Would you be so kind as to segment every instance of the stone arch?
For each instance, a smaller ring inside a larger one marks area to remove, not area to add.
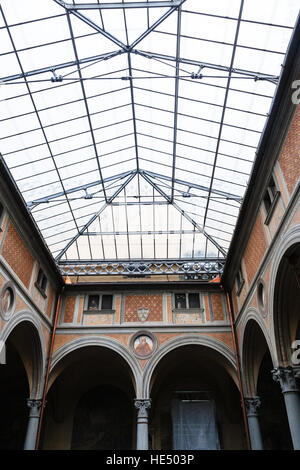
[[[269,291],[270,317],[270,326],[271,336],[274,342],[276,358],[276,365],[280,365],[285,366],[290,364],[291,348],[291,341],[289,333],[288,315],[283,315],[284,305],[284,298],[283,294],[289,287],[289,280],[287,279],[289,259],[293,251],[300,247],[300,223],[290,229],[282,238],[280,243],[276,250],[271,269]]]
[[[183,335],[170,340],[165,343],[159,348],[157,352],[146,365],[143,376],[143,380],[142,395],[138,398],[149,398],[150,394],[150,385],[154,370],[164,356],[165,356],[171,351],[180,347],[190,345],[196,345],[205,346],[215,351],[228,361],[228,371],[238,387],[237,378],[235,374],[236,368],[234,352],[226,345],[220,341],[211,337],[204,335]]]
[[[53,356],[50,371],[50,378],[48,387],[48,391],[54,381],[62,371],[64,369],[57,370],[54,375],[55,369],[58,369],[64,358],[74,351],[83,348],[91,346],[100,346],[111,350],[117,353],[125,360],[129,367],[133,377],[133,386],[138,397],[141,392],[142,380],[142,371],[140,366],[136,359],[132,356],[126,347],[116,340],[111,338],[105,337],[92,336],[87,338],[78,338],[64,345],[55,352]]]
[[[15,314],[4,327],[0,335],[0,339],[5,343],[16,328],[22,325],[29,325],[32,330],[32,345],[33,349],[32,364],[30,360],[25,360],[24,366],[25,368],[28,380],[30,392],[30,398],[37,399],[41,397],[43,392],[43,380],[45,371],[46,355],[46,347],[41,324],[32,312],[23,310]],[[20,357],[24,363],[24,353],[26,356],[26,351],[20,351]]]
[[[257,380],[260,363],[265,351],[263,345],[260,352],[257,343],[254,351],[254,342],[257,338],[255,336],[255,326],[260,329],[263,338],[270,353],[273,364],[274,365],[276,361],[276,357],[274,354],[274,348],[265,323],[261,317],[261,314],[254,308],[250,308],[243,317],[241,328],[240,353],[242,374],[245,391],[244,389],[245,395],[250,397],[256,395],[256,390]]]

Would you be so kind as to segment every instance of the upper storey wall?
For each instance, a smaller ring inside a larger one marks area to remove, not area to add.
[[[235,317],[240,313],[250,307],[260,309],[259,295],[257,288],[260,282],[264,283],[266,296],[271,281],[270,276],[273,263],[277,255],[280,245],[289,235],[293,231],[300,227],[300,137],[300,106],[298,105],[281,148],[278,158],[274,165],[271,177],[275,185],[273,189],[274,198],[273,203],[269,207],[267,196],[268,187],[259,206],[257,217],[250,234],[240,265],[240,275],[236,277],[232,291]]]
[[[28,216],[18,203],[18,196],[10,185],[1,166],[0,177],[0,336],[11,329],[10,325],[18,323],[18,318],[31,318],[33,323],[38,322],[45,338],[46,345],[49,338],[55,310],[56,299],[62,283],[57,272],[54,271],[51,260],[45,254],[45,248],[38,239],[36,232],[28,220]]]

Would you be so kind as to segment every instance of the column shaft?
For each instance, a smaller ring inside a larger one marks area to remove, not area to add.
[[[261,404],[260,397],[254,397],[252,398],[245,398],[245,403],[247,412],[248,424],[252,450],[263,450],[263,444],[260,426],[258,410]]]
[[[148,409],[151,405],[150,399],[135,399],[135,406],[138,410],[137,419],[137,450],[148,450]]]
[[[285,403],[289,425],[291,435],[293,444],[294,450],[300,450],[300,396],[298,387],[296,381],[294,371],[292,367],[278,367],[272,371],[273,378],[275,381],[280,383]]]
[[[34,450],[36,442],[38,427],[41,408],[41,400],[34,400],[30,399],[26,402],[29,408],[29,416],[26,435],[25,440],[24,446],[24,450]]]

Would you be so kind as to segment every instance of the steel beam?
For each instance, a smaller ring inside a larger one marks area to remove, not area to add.
[[[27,208],[43,203],[48,203],[52,200],[62,196],[80,191],[84,191],[92,187],[102,184],[101,180],[97,180],[97,181],[89,183],[85,185],[78,186],[74,188],[68,189],[63,192],[56,193],[52,195],[45,197],[39,198],[33,201],[28,202],[27,204]],[[120,180],[132,174],[136,174],[136,171],[130,171],[109,177],[103,179],[104,184],[105,183],[116,180]]]
[[[277,83],[279,79],[279,76],[270,75],[248,70],[223,66],[215,64],[193,60],[189,59],[179,58],[179,62],[182,64],[191,65],[200,68],[200,67],[223,71],[225,72],[229,72],[251,77],[257,80],[266,80]],[[132,52],[150,59],[158,59],[176,62],[176,57],[170,56],[163,54],[154,53],[149,51],[145,51],[134,49]]]
[[[192,234],[196,231],[194,230],[150,230],[146,231],[123,231],[101,232],[86,232],[81,235],[86,236],[110,236],[114,235],[118,236],[135,235],[165,235],[172,234],[170,235],[177,234]],[[113,204],[110,205],[113,206]]]
[[[210,188],[191,182],[175,178],[174,182],[180,185],[197,189],[202,191],[209,192]],[[215,189],[211,189],[211,193],[212,192],[221,196],[223,196],[227,199],[233,200],[237,200],[239,202],[243,201],[241,200],[243,199],[239,196],[219,190]],[[172,182],[172,178],[165,175],[158,174],[147,170],[140,170],[141,174],[144,173],[151,177],[168,181]]]
[[[182,275],[187,276],[187,279],[201,280],[206,282],[220,276],[224,270],[225,260],[216,258],[203,258],[199,259],[186,259],[182,260],[176,259],[163,260],[159,259],[131,260],[108,260],[104,261],[100,260],[93,262],[86,260],[77,261],[77,260],[60,261],[58,266],[63,276],[80,276],[78,275],[91,276],[124,275],[129,277],[131,276],[172,274],[177,275]]]
[[[132,52],[134,48],[158,26],[175,11],[178,7],[178,6],[183,4],[186,0],[181,0],[177,6],[173,7],[169,10],[152,25],[138,38],[131,44],[129,49],[131,53]]]
[[[107,201],[91,218],[85,225],[68,243],[63,250],[61,250],[59,254],[58,254],[54,260],[59,261],[61,257],[69,248],[83,233],[109,205],[119,194],[125,187],[134,177],[136,175],[136,171],[129,176],[129,177]]]
[[[173,202],[174,196],[174,187],[175,181],[174,183],[176,168],[177,137],[178,115],[178,111],[179,81],[179,77],[178,79],[179,71],[180,45],[181,29],[181,7],[178,8],[177,28],[177,32],[176,55],[176,75],[175,82],[174,105],[174,110],[173,143],[173,147],[172,180],[171,199]]]
[[[66,12],[69,12],[81,20],[99,33],[101,34],[108,39],[113,42],[124,50],[126,51],[128,48],[126,45],[109,33],[104,30],[98,25],[91,20],[75,10],[69,10],[61,0],[52,0],[56,3],[61,6],[65,8]]]
[[[24,78],[26,78],[44,73],[53,72],[53,70],[57,71],[58,70],[79,65],[89,64],[91,62],[97,62],[101,60],[106,60],[121,54],[127,52],[123,50],[119,50],[110,53],[106,53],[95,56],[90,57],[77,60],[60,64],[51,65],[46,67],[29,71],[24,73],[12,75],[0,78],[0,82],[4,83],[6,82],[18,80]]]
[[[219,252],[226,256],[226,252],[204,229],[182,209],[163,191],[149,178],[145,172],[140,172],[140,173],[148,183],[152,185],[171,205],[181,213],[183,217],[184,217],[201,233],[208,239],[209,239],[214,246],[219,250]]]
[[[209,191],[203,223],[204,228],[206,224],[206,220],[209,208],[210,198],[213,186],[214,179],[217,162],[221,140],[222,133],[226,110],[230,87],[233,66],[235,58],[237,46],[240,27],[242,15],[244,4],[244,0],[240,1],[239,17],[236,28],[234,43],[234,46],[232,51],[229,76],[227,80],[226,89],[223,106],[222,114],[221,116],[217,143],[214,160],[213,168],[210,185]]]
[[[83,10],[94,10],[111,9],[109,10],[118,9],[146,8],[168,8],[175,7],[179,6],[182,2],[182,0],[160,1],[151,1],[147,2],[145,1],[125,3],[124,2],[108,3],[93,3],[69,4],[61,0],[57,0],[57,2],[66,9],[70,11]]]

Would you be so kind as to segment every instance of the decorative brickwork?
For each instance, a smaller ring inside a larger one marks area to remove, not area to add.
[[[72,323],[73,321],[75,309],[75,305],[76,297],[67,297],[66,300],[65,304],[64,319],[64,323]]]
[[[159,321],[163,321],[163,308],[162,295],[144,294],[146,295],[129,295],[125,297],[125,322],[138,322],[140,321],[138,317],[137,310],[141,308],[149,309],[149,315],[146,322]]]
[[[300,148],[299,144],[300,126],[300,106],[298,106],[297,110],[290,128],[281,153],[279,160],[280,167],[282,171],[289,193],[291,194],[299,178],[300,172]]]
[[[208,295],[205,295],[204,297],[205,311],[206,317],[206,321],[209,322],[210,320],[210,312],[209,308]]]
[[[217,321],[224,320],[224,313],[223,308],[222,299],[220,294],[212,294],[211,297],[212,304],[213,310],[213,319]]]
[[[27,288],[29,288],[30,281],[33,268],[34,260],[31,254],[20,237],[12,223],[10,223],[8,229],[4,243],[2,251],[2,255],[11,267],[15,273]]]
[[[247,274],[249,285],[251,284],[257,271],[261,261],[267,249],[267,245],[264,234],[261,221],[260,216],[258,216],[248,243],[247,248],[245,252],[244,258]]]

